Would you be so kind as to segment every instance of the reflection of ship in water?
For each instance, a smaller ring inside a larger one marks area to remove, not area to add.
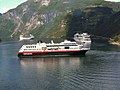
[[[64,67],[71,69],[75,69],[72,67],[79,67],[80,63],[80,58],[78,57],[64,57],[62,58],[57,57],[53,58],[21,58],[20,63],[23,68],[35,67],[40,69],[38,70],[42,69],[40,70],[44,69],[43,70],[50,68],[48,69],[52,68],[50,69],[54,69],[59,66],[60,66],[61,71],[63,66]]]
[[[22,74],[27,76],[27,79],[32,80],[33,83],[37,84],[37,87],[44,88],[43,90],[51,90],[49,89],[54,90],[62,90],[63,84],[66,88],[66,86],[69,82],[69,80],[70,82],[72,77],[74,82],[75,81],[76,83],[76,79],[74,79],[74,75],[75,76],[76,76],[76,72],[75,74],[76,71],[77,73],[80,68],[81,63],[79,62],[81,61],[79,57],[66,57],[64,58],[58,57],[56,58],[21,58],[20,63],[21,70]],[[26,79],[25,77],[24,79]],[[38,90],[37,88],[36,90]],[[59,86],[61,87],[58,87]],[[52,86],[52,89],[51,88]]]

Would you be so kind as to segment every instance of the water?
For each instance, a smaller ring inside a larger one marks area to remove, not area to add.
[[[119,90],[120,88],[120,47],[118,46],[109,45],[103,44],[95,44],[92,46],[92,50],[88,51],[85,57],[60,57],[32,58],[25,58],[20,60],[17,56],[17,53],[22,43],[18,42],[8,42],[6,43],[0,43],[0,90]]]

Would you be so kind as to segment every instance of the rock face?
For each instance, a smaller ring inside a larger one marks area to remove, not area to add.
[[[18,33],[18,32],[23,33],[29,33],[30,30],[34,29],[43,25],[47,23],[58,15],[57,14],[56,12],[42,13],[38,12],[39,8],[44,7],[48,5],[49,5],[50,1],[50,0],[45,1],[43,0],[37,0],[31,1],[33,0],[29,1],[31,0],[27,1],[28,2],[24,3],[16,8],[16,9],[11,10],[4,14],[4,17],[12,21],[16,26],[11,35],[11,37],[12,37]]]
[[[20,34],[27,34],[31,33],[38,38],[45,37],[64,37],[65,35],[70,36],[72,36],[72,34],[78,31],[79,32],[84,32],[84,31],[88,32],[92,34],[101,35],[103,35],[101,29],[105,31],[109,31],[105,28],[102,27],[108,27],[110,18],[112,20],[115,19],[116,21],[116,18],[113,18],[115,13],[120,10],[119,8],[120,4],[109,2],[105,2],[102,0],[89,0],[91,1],[85,0],[28,0],[28,1],[18,6],[17,8],[9,10],[9,11],[0,16],[0,35],[2,39],[14,39],[18,38]],[[112,21],[111,24],[112,26]],[[3,34],[4,32],[4,36]]]

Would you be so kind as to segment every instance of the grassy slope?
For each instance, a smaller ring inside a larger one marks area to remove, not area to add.
[[[13,31],[15,27],[14,23],[11,23],[13,22],[0,16],[0,37],[2,40],[6,40],[10,39],[10,36],[12,32],[12,29]]]

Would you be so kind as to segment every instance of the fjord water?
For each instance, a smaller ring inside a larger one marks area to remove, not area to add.
[[[105,44],[96,44],[92,45],[92,50],[91,50],[85,54],[87,55],[83,57],[77,56],[79,57],[55,57],[35,58],[26,58],[20,59],[17,57],[17,53],[22,44],[23,43],[17,42],[9,42],[5,43],[0,43],[0,90],[119,90],[120,88],[120,47],[118,46],[111,45]]]

